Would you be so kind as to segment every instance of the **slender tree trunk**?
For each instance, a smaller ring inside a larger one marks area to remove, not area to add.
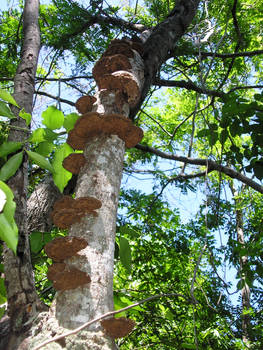
[[[16,332],[23,332],[23,326],[27,324],[24,328],[28,328],[30,318],[33,317],[35,310],[40,304],[35,288],[30,255],[30,251],[27,230],[27,216],[26,201],[28,182],[28,169],[26,156],[25,155],[22,165],[16,173],[8,182],[15,196],[16,208],[15,218],[19,231],[19,238],[16,257],[11,250],[5,248],[4,252],[5,280],[7,292],[8,306],[8,312],[11,322],[11,331],[14,335],[11,341],[10,349],[15,349],[15,340],[17,336]],[[21,57],[14,80],[14,97],[20,107],[29,113],[33,112],[32,111],[35,75],[40,47],[40,32],[38,22],[39,0],[25,0],[23,16],[23,39]],[[29,132],[11,129],[9,136],[9,141],[24,141],[29,137]],[[21,128],[27,129],[25,121],[18,116],[18,109],[13,107],[13,112],[17,115],[17,119],[12,121],[12,125]]]
[[[243,314],[251,307],[250,302],[250,289],[246,281],[246,276],[245,269],[248,261],[248,257],[246,255],[242,255],[239,260],[240,264],[240,270],[242,285],[241,293],[242,303],[242,339],[248,348],[249,346],[249,330],[251,326],[250,318],[249,314]],[[240,205],[238,197],[238,192],[233,185],[230,185],[231,190],[234,197],[236,208],[235,212],[236,214],[236,222],[237,240],[241,247],[245,247],[244,231],[243,226],[243,216],[242,209],[240,209]]]
[[[79,222],[71,226],[69,235],[83,238],[88,242],[88,246],[79,252],[77,256],[65,260],[67,266],[73,267],[90,274],[91,282],[87,285],[71,290],[59,291],[53,305],[48,323],[40,329],[38,328],[39,335],[35,334],[34,338],[28,339],[27,348],[30,349],[48,338],[60,333],[66,328],[73,329],[113,309],[113,273],[116,219],[125,148],[125,142],[114,134],[110,136],[99,135],[88,140],[84,152],[87,162],[79,174],[76,189],[76,198],[91,196],[99,199],[102,203],[102,207],[98,211],[98,216],[88,215]],[[170,50],[174,49],[177,41],[184,33],[187,27],[191,22],[196,11],[199,1],[180,1],[171,15],[152,32],[145,44],[144,61],[138,57],[138,64],[133,72],[139,79],[139,85],[145,95],[148,91],[158,69]],[[67,349],[73,348],[73,343],[79,349],[106,350],[117,349],[114,341],[103,330],[100,323],[94,323],[87,331],[83,331],[76,336],[72,336],[66,339],[61,346]],[[128,118],[132,116],[130,112],[131,103],[122,101],[120,106],[118,91],[100,89],[96,94],[97,101],[93,107],[93,111],[105,115],[117,113]],[[60,349],[58,343],[54,343],[54,349]],[[146,72],[147,85],[143,81]],[[145,63],[152,66],[145,68]],[[138,103],[142,103],[142,98]]]

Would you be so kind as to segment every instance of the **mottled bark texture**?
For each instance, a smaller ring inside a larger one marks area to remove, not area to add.
[[[168,17],[161,23],[156,26],[148,37],[144,44],[144,52],[143,56],[145,67],[145,80],[141,95],[140,101],[135,107],[131,109],[130,116],[133,119],[139,110],[148,93],[151,86],[162,63],[165,62],[170,52],[175,49],[178,40],[182,37],[193,20],[197,10],[200,0],[181,0],[176,2],[174,9],[170,13]]]
[[[8,302],[8,312],[11,322],[11,331],[13,334],[12,344],[8,348],[16,349],[15,342],[16,332],[22,332],[25,325],[33,315],[35,310],[39,304],[37,294],[34,285],[34,281],[30,255],[30,251],[27,230],[27,220],[26,201],[28,182],[28,169],[26,156],[24,157],[23,162],[20,168],[16,173],[8,182],[14,194],[16,203],[16,208],[15,219],[19,229],[19,239],[16,257],[11,250],[5,248],[4,253],[5,279]],[[40,34],[38,22],[38,18],[39,4],[38,0],[26,0],[23,15],[23,39],[20,63],[18,66],[14,81],[14,97],[20,107],[25,109],[26,112],[31,113],[33,100],[35,75],[40,47]],[[25,141],[28,137],[27,127],[24,120],[18,116],[15,121],[12,120],[12,125],[25,129],[25,131],[19,131],[11,128],[9,137],[9,141]],[[18,109],[14,107],[13,112],[18,115]]]

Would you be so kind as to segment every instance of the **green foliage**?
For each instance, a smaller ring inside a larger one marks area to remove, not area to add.
[[[15,254],[18,240],[18,229],[15,222],[14,217],[15,210],[16,206],[13,200],[14,196],[11,190],[4,182],[0,181],[0,187],[1,201],[3,200],[5,205],[1,206],[0,217],[0,236],[2,240],[6,243],[8,247],[12,249]]]
[[[60,191],[63,194],[63,190],[72,176],[73,175],[62,166],[62,163],[65,157],[67,157],[73,151],[71,147],[66,143],[64,143],[57,148],[54,154],[54,159],[52,163],[52,165],[54,169],[53,178],[54,182]]]
[[[42,121],[43,123],[47,128],[52,130],[61,128],[63,125],[64,121],[64,117],[63,113],[54,106],[49,106],[42,114]]]
[[[8,161],[4,164],[0,170],[0,179],[1,181],[5,181],[9,179],[10,177],[14,175],[20,166],[22,162],[23,158],[23,152],[19,152],[8,159]]]
[[[31,151],[26,151],[28,155],[30,160],[34,162],[34,163],[38,165],[43,169],[45,169],[51,172],[52,174],[54,171],[54,170],[52,166],[48,160],[44,157],[38,153]]]

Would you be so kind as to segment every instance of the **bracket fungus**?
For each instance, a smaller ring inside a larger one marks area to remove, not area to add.
[[[73,174],[78,174],[81,168],[82,167],[83,167],[86,162],[86,160],[83,154],[84,153],[73,153],[69,155],[63,160],[62,164],[64,168]]]
[[[143,137],[143,131],[138,127],[133,125],[130,119],[118,114],[99,114],[94,112],[90,112],[82,116],[76,123],[74,127],[71,131],[67,140],[67,142],[71,147],[78,149],[84,149],[85,145],[83,148],[76,148],[82,146],[73,142],[72,141],[71,134],[74,134],[74,137],[80,136],[82,140],[86,139],[87,140],[95,136],[103,135],[116,135],[125,142],[126,147],[130,148],[135,146]]]
[[[102,326],[105,330],[107,334],[108,334],[115,339],[124,337],[130,333],[133,329],[135,325],[135,321],[132,321],[134,320],[123,317],[116,318],[112,317],[114,318],[110,318],[102,320],[101,323]]]
[[[96,80],[99,90],[103,89],[112,90],[119,90],[123,92],[127,96],[127,100],[130,106],[133,107],[136,105],[140,97],[140,93],[142,86],[140,80],[135,77],[135,75],[130,72],[122,70],[124,71],[116,71],[110,74],[105,74],[97,78]]]
[[[75,199],[69,196],[64,196],[55,202],[53,211],[51,214],[54,223],[58,228],[64,229],[68,228],[73,224],[79,222],[82,217],[89,213],[93,215],[93,216],[97,216],[97,212],[95,210],[100,208],[102,204],[101,201],[93,197],[83,197]]]
[[[81,97],[76,101],[75,106],[77,110],[80,114],[84,114],[91,111],[94,103],[95,103],[97,99],[93,96],[86,95]]]
[[[72,267],[68,268],[67,268],[62,272],[56,275],[55,279],[53,281],[53,287],[58,291],[62,291],[74,289],[84,285],[91,282],[91,280],[90,276],[86,273],[76,268]]]
[[[76,255],[79,251],[87,247],[88,244],[86,240],[82,238],[75,237],[69,236],[65,236],[67,237],[58,237],[53,240],[45,245],[44,249],[48,257],[55,261],[56,262],[60,262],[66,259]],[[58,268],[59,264],[55,267]]]
[[[54,281],[58,275],[64,271],[66,267],[66,264],[62,262],[56,262],[54,263],[48,267],[47,278],[52,281]]]
[[[93,76],[96,81],[103,75],[112,73],[116,71],[129,71],[132,67],[131,62],[130,62],[128,57],[120,53],[109,56],[105,56],[103,55],[96,63],[93,68],[92,73]]]

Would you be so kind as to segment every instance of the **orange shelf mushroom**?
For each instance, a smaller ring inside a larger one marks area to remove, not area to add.
[[[115,339],[117,338],[121,338],[127,336],[133,329],[135,325],[135,321],[131,319],[125,318],[124,317],[116,318],[111,318],[100,321],[102,326],[105,330],[107,334],[108,334]]]
[[[58,237],[53,240],[45,245],[44,249],[48,257],[55,261],[56,262],[61,262],[66,259],[76,255],[79,251],[87,247],[88,243],[85,239],[71,236],[68,236],[64,237]],[[62,265],[56,264],[55,268],[61,268]]]
[[[126,147],[130,148],[135,146],[136,144],[140,142],[143,137],[143,131],[138,127],[133,125],[130,119],[118,114],[111,114],[105,115],[94,112],[90,112],[82,116],[76,123],[73,129],[69,133],[68,137],[67,142],[72,148],[79,149],[85,149],[85,143],[84,141],[103,134],[106,135],[116,135],[120,137],[125,143]],[[79,141],[78,137],[80,138],[81,142]]]
[[[86,160],[83,154],[84,153],[73,153],[69,155],[63,160],[62,164],[64,168],[73,174],[78,174],[81,168],[82,167],[83,167],[86,162]]]
[[[93,76],[96,81],[103,75],[112,73],[116,71],[129,71],[132,67],[128,57],[127,56],[123,54],[118,53],[110,56],[105,56],[103,55],[97,62],[94,66],[92,73]]]
[[[55,202],[53,210],[51,214],[54,224],[58,227],[62,229],[68,228],[73,224],[78,222],[88,213],[94,216],[98,215],[95,210],[100,208],[102,204],[101,201],[93,197],[83,197],[75,199],[69,196],[63,196],[62,198]]]
[[[86,285],[86,284],[91,282],[91,279],[89,275],[82,271],[76,268],[72,267],[71,267],[58,274],[53,282],[53,287],[58,291],[62,291],[74,289],[78,288],[78,287]]]
[[[91,111],[94,103],[95,103],[97,99],[93,96],[86,95],[81,97],[76,101],[75,106],[78,111],[80,114],[84,114]]]

